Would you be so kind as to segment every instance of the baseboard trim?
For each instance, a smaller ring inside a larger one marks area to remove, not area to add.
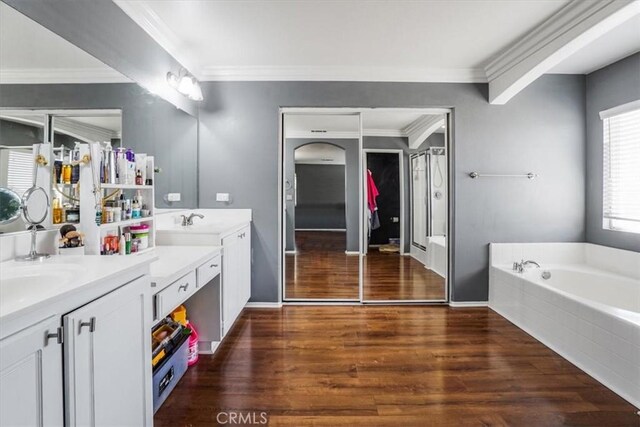
[[[358,251],[345,251],[345,254],[348,255],[358,255],[361,253]]]
[[[297,254],[297,250],[287,250],[286,249],[285,254],[290,255],[295,255]]]
[[[247,308],[264,308],[277,309],[282,307],[282,303],[276,302],[247,302],[245,306]]]
[[[452,307],[457,308],[483,307],[488,307],[488,301],[460,301],[458,302],[454,301],[450,301],[449,305]]]

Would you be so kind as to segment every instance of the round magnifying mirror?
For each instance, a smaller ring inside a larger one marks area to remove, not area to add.
[[[8,224],[14,221],[20,217],[21,211],[22,201],[19,195],[11,189],[0,187],[0,225]]]
[[[47,216],[49,208],[49,199],[45,190],[41,187],[34,186],[28,189],[24,194],[22,198],[22,206],[24,218],[29,224],[34,225],[42,223]]]

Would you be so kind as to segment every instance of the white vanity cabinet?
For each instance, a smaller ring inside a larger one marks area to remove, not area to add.
[[[62,357],[62,332],[60,328],[60,317],[55,316],[8,337],[0,340],[0,426],[63,426],[63,392]]]
[[[66,426],[140,426],[152,424],[152,397],[150,393],[151,375],[151,345],[149,335],[151,323],[151,312],[148,294],[149,278],[145,276],[129,283],[63,317],[65,333],[65,382]]]
[[[223,336],[229,331],[250,297],[251,293],[251,230],[250,226],[246,226],[238,231],[223,237],[222,242],[223,251],[222,280]]]

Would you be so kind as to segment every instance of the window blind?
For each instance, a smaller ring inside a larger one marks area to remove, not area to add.
[[[33,172],[34,160],[32,152],[28,150],[17,150],[13,149],[9,150],[8,161],[8,167],[7,186],[21,196],[33,185]]]
[[[603,226],[609,229],[636,232],[640,232],[640,108],[604,118],[603,123],[604,136],[603,165]]]

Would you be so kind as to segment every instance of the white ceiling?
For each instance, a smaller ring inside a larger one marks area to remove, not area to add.
[[[205,1],[193,0],[115,0],[118,5],[167,50],[202,80],[320,80],[478,82],[487,81],[486,65],[509,46],[568,4],[570,0],[369,0],[310,1],[288,0]],[[60,37],[0,2],[0,83],[76,83],[129,81],[127,78]],[[588,73],[640,50],[640,17],[635,17],[609,32],[552,69],[551,73]]]
[[[637,15],[605,34],[553,68],[549,73],[570,74],[587,74],[611,64],[636,52],[640,51],[640,15]]]
[[[110,82],[129,81],[127,78],[79,48],[47,29],[23,15],[4,3],[0,1],[0,83],[45,83]]]
[[[115,0],[124,10],[190,70],[204,80],[270,80],[309,80],[478,81],[486,81],[484,66],[488,60],[567,4],[569,0],[395,1],[368,1],[354,0],[330,1],[209,1]]]

